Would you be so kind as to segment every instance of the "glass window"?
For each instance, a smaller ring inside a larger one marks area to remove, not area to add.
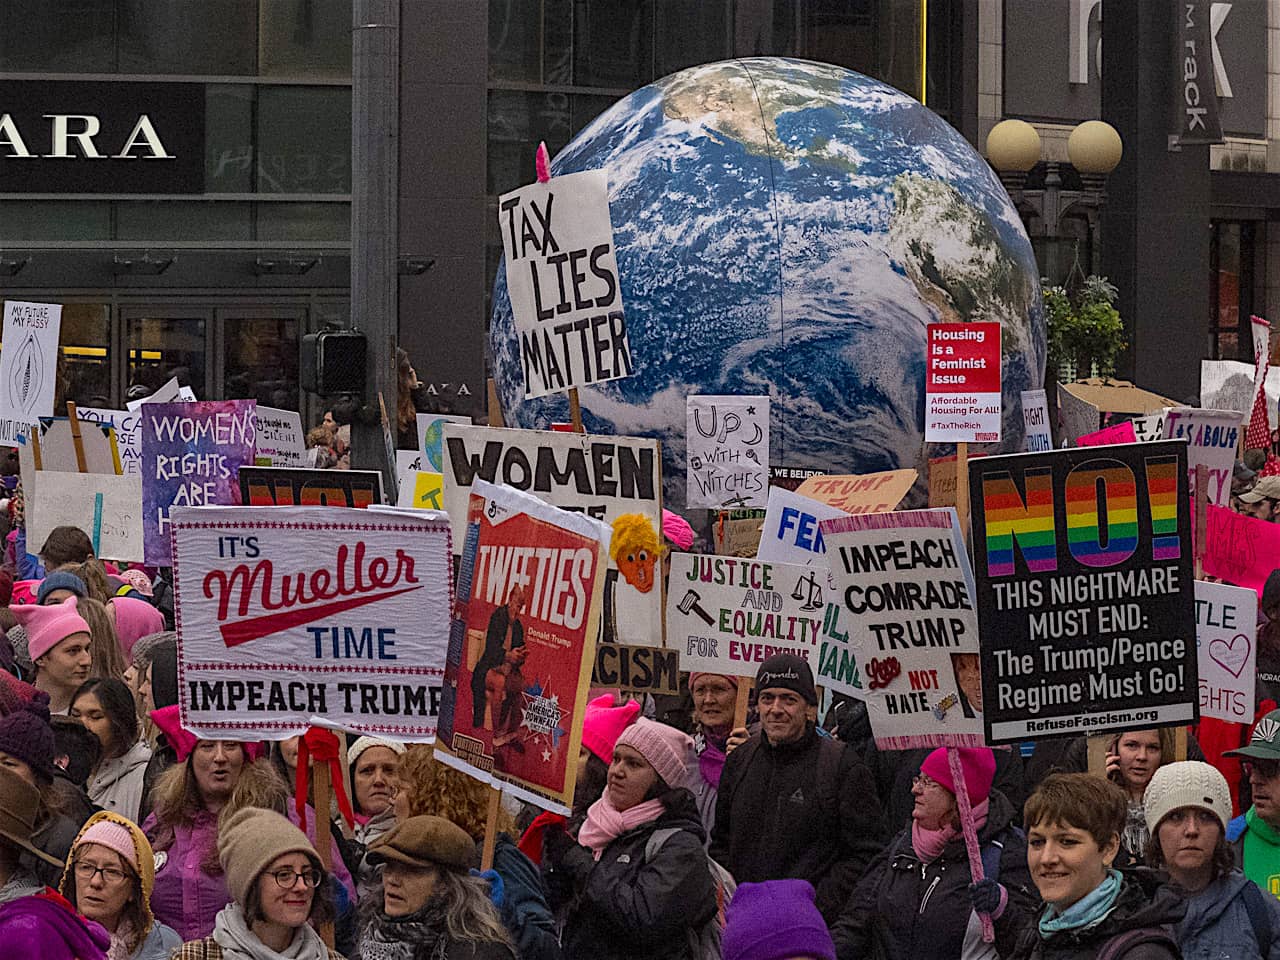
[[[240,193],[253,191],[253,115],[256,90],[252,85],[209,85],[206,89],[206,168],[205,191],[212,193]]]
[[[320,193],[349,193],[351,188],[351,91],[347,88],[310,87],[261,87],[258,92],[258,143],[257,188],[259,192]]]
[[[298,385],[299,337],[303,324],[299,315],[294,317],[228,318],[224,320],[224,397],[230,399],[256,399],[260,404],[288,410],[300,410]]]
[[[51,0],[5,0],[0,6],[0,68],[6,71],[107,73],[115,70],[116,60],[114,36],[115,0],[79,0],[58,5],[69,15],[61,16],[50,15]]]
[[[1242,331],[1242,318],[1249,318],[1254,312],[1254,280],[1256,249],[1255,224],[1250,221],[1215,221],[1212,225],[1210,256],[1211,306],[1210,329],[1212,356],[1217,359],[1252,360],[1251,334],[1247,328]]]
[[[199,399],[207,398],[205,371],[205,343],[208,321],[205,317],[160,309],[126,315],[125,336],[128,353],[128,390],[139,385],[146,388],[147,394],[153,392],[175,375],[183,386],[191,386]]]
[[[251,204],[213,201],[116,201],[116,239],[145,241],[166,240],[251,240]]]
[[[351,76],[352,8],[350,0],[260,0],[259,63],[261,76],[308,76],[343,78]]]
[[[490,79],[503,81],[537,83],[541,82],[541,3],[528,0],[489,0],[488,66]]]
[[[142,73],[204,75],[253,75],[257,68],[257,0],[186,0],[117,0],[118,69],[123,73]],[[74,18],[58,17],[60,22]]]
[[[256,240],[307,241],[341,241],[350,239],[351,206],[346,203],[266,203],[255,204],[257,223]]]
[[[104,240],[111,237],[111,212],[109,202],[87,201],[41,201],[7,200],[0,202],[0,239],[15,241]]]
[[[575,5],[573,42],[574,56],[574,83],[579,86],[589,86],[632,89],[645,85],[654,79],[653,64],[653,0],[579,0]]]
[[[64,364],[62,374],[66,385],[65,398],[80,406],[111,407],[110,319],[107,305],[71,303],[63,306],[60,330],[60,348]]]

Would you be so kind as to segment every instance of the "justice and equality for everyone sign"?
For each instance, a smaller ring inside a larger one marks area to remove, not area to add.
[[[446,517],[383,507],[360,511],[325,507],[174,507],[173,516],[175,611],[179,653],[179,688],[183,726],[204,738],[285,739],[315,724],[408,741],[430,741],[435,735],[440,707],[452,594],[450,527]]]
[[[984,744],[977,619],[972,601],[972,576],[954,508],[841,517],[821,523],[837,599],[853,640],[851,647],[866,686],[864,697],[877,746],[883,750],[943,746],[980,746]]]
[[[53,415],[57,372],[57,357],[62,305],[6,300],[4,306],[2,344],[0,351],[0,444],[11,446],[17,444],[19,434],[34,426],[40,417]]]
[[[525,186],[499,197],[498,218],[504,246],[507,289],[517,332],[526,399],[629,376],[633,370],[609,212],[607,174],[603,171],[584,171]]]
[[[770,399],[766,396],[730,396],[692,395],[687,398],[686,443],[686,504],[687,508],[705,507],[715,509],[767,506],[769,483],[769,425]]]
[[[970,463],[973,547],[981,637],[984,716],[989,744],[1044,738],[1191,723],[1197,718],[1195,619],[1185,442],[1179,440],[984,458]]]
[[[521,491],[477,481],[473,486],[465,516],[466,530],[458,577],[458,600],[452,621],[437,758],[487,782],[503,783],[510,792],[546,809],[567,812],[573,796],[583,720],[593,665],[604,576],[604,551],[610,535],[608,526],[587,516],[563,511]]]

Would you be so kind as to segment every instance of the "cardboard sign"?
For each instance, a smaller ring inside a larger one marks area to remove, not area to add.
[[[770,401],[767,396],[726,396],[692,395],[687,398],[686,451],[686,507],[691,508],[766,507],[768,498],[769,462],[769,421]]]
[[[255,438],[254,414],[256,400],[238,400],[172,403],[147,403],[142,406],[142,477],[145,561],[149,565],[170,566],[169,512],[173,506],[233,505],[238,495],[238,469],[253,465]]]
[[[1117,730],[1189,724],[1197,718],[1194,593],[1185,443],[1169,441],[983,458],[970,464],[973,547],[982,652],[983,699],[989,744]]]
[[[826,549],[818,522],[847,515],[842,511],[799,494],[774,486],[770,489],[768,505],[756,557],[769,562],[804,564],[817,562],[826,566]]]
[[[1254,590],[1260,597],[1268,575],[1280,564],[1280,525],[1235,513],[1231,510],[1210,504],[1207,508],[1205,553],[1203,559],[1203,569],[1206,574],[1236,585]]]
[[[43,470],[38,472],[36,483],[28,485],[24,474],[25,518],[29,550],[35,552],[43,545],[54,528],[65,525],[77,527],[89,536],[95,556],[116,561],[142,562],[144,558],[142,519],[142,492],[140,476]]]
[[[716,554],[737,557],[756,557],[762,533],[763,518],[727,518],[715,520],[711,526]]]
[[[240,502],[247,506],[330,506],[363,508],[382,503],[382,477],[379,471],[291,468],[246,466],[239,469]]]
[[[299,412],[259,406],[256,409],[256,437],[255,460],[257,466],[273,467],[306,467],[304,434],[302,429],[301,418]]]
[[[1201,360],[1200,401],[1203,407],[1211,409],[1244,411],[1242,422],[1246,424],[1252,411],[1258,372],[1255,364],[1230,360]],[[1275,430],[1280,426],[1280,367],[1273,364],[1268,368],[1263,386],[1270,430]]]
[[[2,342],[4,347],[0,352],[0,445],[14,446],[23,431],[34,426],[42,416],[52,416],[57,376],[57,359],[62,305],[6,300],[4,306]]]
[[[594,666],[591,683],[592,687],[607,687],[639,693],[674,696],[679,694],[679,657],[676,650],[651,647],[608,643],[596,645]]]
[[[760,663],[775,653],[794,653],[816,665],[820,639],[827,606],[827,575],[823,568],[698,554],[678,553],[672,555],[668,589],[667,620],[669,643],[679,651],[681,671],[709,672],[732,676],[755,676]]]
[[[535,183],[500,196],[498,216],[503,241],[508,291],[518,337],[526,399],[629,376],[632,366],[610,219],[607,174],[598,170],[557,177],[546,183]]]
[[[117,449],[123,475],[141,475],[141,415],[127,411],[113,410],[103,408],[77,407],[77,415],[81,421],[114,428]]]
[[[313,724],[406,741],[430,741],[435,735],[447,643],[452,577],[448,519],[380,507],[360,512],[328,508],[176,507],[172,513],[175,599],[182,725],[203,738],[282,739],[302,733]]]
[[[795,492],[822,502],[846,514],[878,513],[894,510],[918,479],[917,470],[909,468],[862,475],[820,475],[805,480]]]
[[[583,719],[594,661],[609,528],[599,521],[556,508],[530,495],[477,480],[465,516],[466,532],[458,579],[458,600],[452,624],[437,758],[487,782],[506,784],[513,794],[546,809],[565,812],[572,801]]]
[[[122,472],[113,427],[86,422],[80,424],[80,447],[84,460],[84,470],[81,471],[75,439],[69,419],[63,418],[39,418],[35,425],[18,436],[19,459],[25,491],[30,492],[29,485],[36,482],[35,451],[33,436],[39,438],[40,471],[84,472],[97,474],[116,475]]]
[[[957,485],[957,456],[949,456],[929,459],[929,495],[928,504],[929,508],[956,507]],[[979,452],[969,451],[969,459],[974,459],[985,455]]]
[[[1028,452],[1043,452],[1053,448],[1046,392],[1041,390],[1021,391],[1021,400],[1024,423],[1024,449]]]
[[[506,484],[566,510],[583,512],[612,526],[615,532],[609,544],[600,641],[652,646],[662,642],[662,609],[659,561],[661,541],[661,459],[658,441],[649,439],[495,428],[448,423],[444,424],[444,505],[454,522],[455,544],[463,543],[468,497],[475,479]]]
[[[926,442],[994,442],[1000,440],[1002,407],[1001,376],[1001,324],[994,322],[972,323],[930,323],[927,328],[925,438]]]
[[[1235,411],[1212,410],[1188,407],[1173,407],[1166,412],[1163,430],[1164,439],[1186,439],[1188,443],[1188,488],[1192,498],[1196,495],[1195,474],[1197,465],[1204,464],[1209,470],[1207,497],[1209,503],[1224,507],[1230,507],[1231,482],[1238,443],[1241,435],[1241,414]]]
[[[1258,595],[1252,590],[1224,584],[1195,581],[1195,597],[1199,684],[1200,716],[1236,723],[1252,724],[1255,713],[1256,673],[1256,638]]]
[[[1081,436],[1077,437],[1075,444],[1078,447],[1103,446],[1138,442],[1132,422],[1124,421]]]

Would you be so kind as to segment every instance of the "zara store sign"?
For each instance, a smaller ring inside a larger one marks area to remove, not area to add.
[[[0,193],[107,194],[113,193],[198,194],[204,191],[205,95],[203,85],[186,83],[42,81],[4,80],[0,82]]]

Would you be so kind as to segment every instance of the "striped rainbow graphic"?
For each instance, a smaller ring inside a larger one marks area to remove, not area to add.
[[[1133,472],[1125,465],[1115,460],[1092,460],[1073,469],[1065,479],[1065,491],[1068,545],[1073,557],[1082,564],[1094,567],[1105,567],[1121,563],[1135,552],[1138,541],[1136,482]],[[1105,529],[1102,510],[1105,506]]]
[[[993,577],[1013,575],[1015,571],[1014,554],[1015,540],[1029,571],[1037,573],[1054,572],[1057,568],[1054,510],[1051,469],[1047,467],[1027,470],[1024,476],[1026,495],[1025,503],[1008,470],[983,475],[982,483],[988,574]]]
[[[1178,534],[1177,457],[1172,457],[1146,458],[1146,476],[1148,497],[1152,520],[1152,552],[1154,560],[1167,560],[1178,559],[1181,554],[1181,542]]]

